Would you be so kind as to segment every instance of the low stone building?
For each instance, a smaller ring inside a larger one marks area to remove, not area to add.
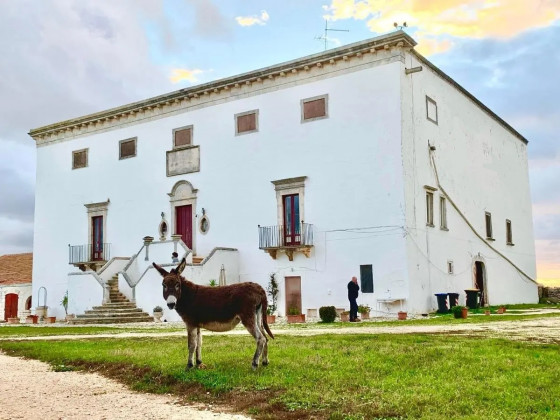
[[[24,254],[13,254],[0,256],[0,307],[3,308],[3,315],[2,320],[6,321],[10,318],[16,318],[25,319],[30,313],[32,305],[32,277],[33,253],[26,253]]]

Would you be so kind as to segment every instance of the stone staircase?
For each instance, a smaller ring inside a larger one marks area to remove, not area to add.
[[[85,311],[85,314],[79,315],[70,322],[73,324],[98,324],[121,323],[146,322],[154,322],[153,317],[144,312],[133,303],[128,300],[118,289],[118,275],[114,275],[107,283],[110,288],[110,297],[109,302],[102,305],[94,307],[90,310]]]

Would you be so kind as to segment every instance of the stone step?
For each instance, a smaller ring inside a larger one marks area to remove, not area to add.
[[[153,317],[149,316],[148,317],[120,318],[108,318],[104,317],[94,318],[76,318],[69,323],[74,324],[105,324],[122,323],[145,322],[152,322],[154,321]]]
[[[142,317],[149,317],[149,315],[143,312],[118,313],[106,312],[107,313],[99,312],[95,312],[93,313],[89,313],[77,315],[77,319],[102,318],[111,318],[116,319],[114,318],[124,319]]]
[[[129,302],[127,303],[109,303],[105,304],[105,305],[92,307],[92,310],[107,309],[127,309],[136,308],[136,306],[133,302]]]
[[[203,261],[205,257],[201,256],[193,256],[192,259],[192,263],[195,264],[199,264]]]
[[[114,313],[118,314],[137,313],[143,313],[142,309],[140,308],[133,307],[121,308],[112,308],[100,307],[96,309],[87,310],[86,309],[85,314],[96,313]]]

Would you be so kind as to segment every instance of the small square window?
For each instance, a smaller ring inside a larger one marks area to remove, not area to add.
[[[301,101],[302,115],[302,122],[312,121],[317,119],[328,118],[328,95],[321,96],[305,99]]]
[[[177,148],[185,146],[188,146],[192,144],[192,136],[193,126],[192,125],[184,127],[173,129],[173,148]]]
[[[515,245],[513,244],[512,235],[512,225],[511,220],[507,219],[506,220],[506,244],[509,245]]]
[[[249,111],[235,115],[236,131],[236,135],[252,133],[258,131],[258,110]]]
[[[75,169],[84,168],[88,166],[88,149],[84,149],[80,150],[74,151],[72,153],[72,169]]]
[[[453,261],[449,260],[447,262],[447,268],[448,274],[453,274],[454,272],[454,265]]]
[[[426,97],[426,111],[427,119],[437,125],[438,123],[438,116],[437,103],[431,98],[427,96]]]
[[[123,140],[119,142],[119,159],[124,159],[134,157],[136,156],[136,145],[137,137],[129,139]]]
[[[485,217],[486,235],[486,239],[493,240],[492,224],[491,213],[487,212],[485,212]]]

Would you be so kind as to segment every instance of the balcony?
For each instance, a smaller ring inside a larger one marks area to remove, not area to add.
[[[265,251],[275,260],[278,252],[285,252],[289,259],[289,261],[293,261],[293,256],[295,252],[302,252],[308,259],[313,245],[313,225],[306,223],[297,224],[294,229],[287,228],[283,225],[269,226],[265,227],[259,226],[259,248]]]
[[[68,245],[69,249],[69,263],[79,268],[84,271],[89,268],[96,271],[104,265],[110,258],[110,253],[111,243],[97,243],[99,244],[75,245]]]

